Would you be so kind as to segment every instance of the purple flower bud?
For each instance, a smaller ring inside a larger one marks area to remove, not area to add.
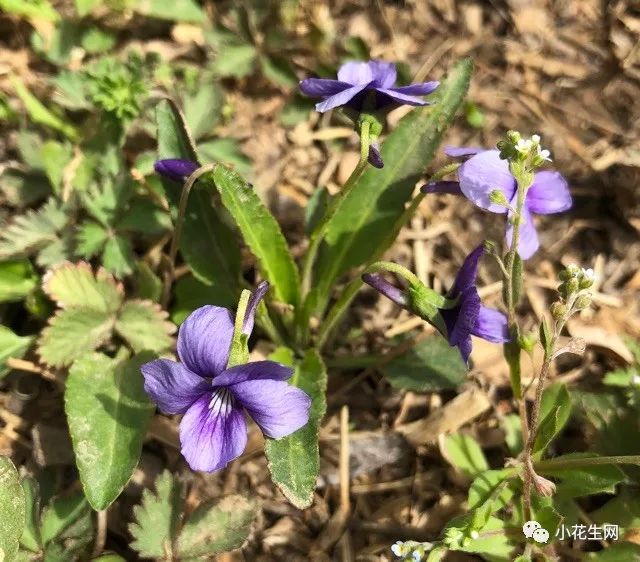
[[[261,301],[271,285],[266,281],[262,281],[251,294],[246,308],[244,320],[243,319],[242,333],[248,336],[250,336],[253,330],[257,309]]]
[[[161,160],[157,160],[154,164],[155,171],[162,176],[177,182],[182,183],[194,172],[198,169],[199,165],[196,163],[188,160],[180,159],[163,159]]]
[[[369,147],[368,162],[376,168],[380,169],[384,167],[384,163],[380,152],[378,142],[372,142]]]
[[[394,302],[399,305],[406,308],[408,305],[408,300],[406,294],[399,288],[387,281],[381,274],[373,273],[367,273],[362,275],[363,281]]]

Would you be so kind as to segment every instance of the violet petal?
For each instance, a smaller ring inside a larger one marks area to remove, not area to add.
[[[499,151],[495,150],[481,152],[475,155],[462,164],[458,172],[458,176],[463,194],[476,205],[486,210],[496,213],[504,213],[508,210],[503,206],[497,204],[490,201],[489,196],[492,191],[499,190],[503,192],[508,202],[512,200],[516,187],[516,182],[509,170],[508,161],[499,159]]]
[[[508,323],[506,315],[497,310],[481,306],[476,323],[472,330],[472,334],[488,341],[495,343],[504,343],[510,340],[508,332]]]
[[[177,348],[178,354],[181,360],[189,370],[201,376],[214,377],[226,369],[233,333],[234,323],[231,313],[228,309],[211,305],[207,305],[197,309],[188,316],[179,329]]]
[[[408,301],[406,295],[402,290],[386,280],[382,274],[376,273],[367,273],[362,275],[362,280],[395,303],[403,307],[407,307]]]
[[[479,261],[484,254],[485,250],[484,242],[473,250],[465,259],[456,276],[454,284],[449,293],[454,298],[462,292],[475,286]]]
[[[460,186],[459,182],[455,181],[447,181],[443,180],[429,183],[421,187],[420,191],[425,194],[438,193],[459,195],[463,195]]]
[[[397,77],[396,65],[393,63],[380,60],[372,60],[367,63],[370,69],[373,82],[375,87],[384,88],[390,88],[395,84]]]
[[[449,156],[453,158],[465,158],[473,156],[481,152],[485,151],[485,149],[478,147],[450,147],[448,146],[444,148],[444,153]]]
[[[154,165],[154,170],[160,175],[177,182],[183,182],[194,172],[198,169],[199,165],[196,163],[188,160],[180,159],[163,159],[155,161]]]
[[[299,86],[301,91],[305,94],[312,97],[329,97],[353,86],[351,84],[337,80],[329,79],[309,78],[304,80],[300,81]]]
[[[250,416],[256,423],[267,437],[278,438],[287,436],[308,423],[311,400],[307,394],[300,389],[292,386],[283,381],[261,379],[237,383],[228,387],[240,404],[244,406]]]
[[[293,369],[276,362],[267,360],[239,365],[226,370],[212,381],[212,387],[224,387],[244,382],[270,379],[271,380],[285,381],[293,375]]]
[[[253,330],[257,308],[271,285],[266,281],[262,281],[252,292],[249,298],[243,321],[242,332],[248,336],[250,336]]]
[[[518,252],[523,261],[528,259],[539,249],[539,241],[536,229],[533,221],[533,217],[525,204],[522,210],[522,222],[520,228],[520,237],[518,247]],[[513,232],[513,225],[509,223],[506,234],[507,245],[511,247]]]
[[[378,103],[388,103],[395,102],[403,105],[420,106],[428,105],[428,102],[419,97],[408,95],[398,91],[398,89],[394,89],[376,88]]]
[[[367,85],[374,80],[372,69],[368,62],[356,61],[349,61],[340,66],[337,74],[338,80],[354,86],[358,85],[362,86]]]
[[[216,392],[205,394],[190,407],[180,422],[180,432],[181,452],[193,470],[210,472],[224,468],[227,464],[241,455],[246,447],[247,439],[247,428],[243,410],[235,401],[232,394],[228,390],[224,389]]]
[[[439,310],[447,328],[447,339],[450,345],[458,347],[465,362],[468,362],[472,344],[470,336],[473,330],[476,325],[481,305],[481,301],[475,286],[466,290],[459,295],[459,301],[455,308],[451,309],[445,309]]]
[[[363,85],[359,85],[348,88],[334,95],[329,97],[316,105],[316,110],[322,113],[334,108],[347,104],[348,102],[358,94],[367,88],[367,84]]]
[[[381,169],[385,166],[380,152],[378,143],[371,143],[369,147],[368,162],[376,168]]]
[[[440,84],[440,81],[428,81],[430,82],[418,83],[400,87],[394,87],[390,89],[397,93],[410,96],[422,96],[427,95],[431,93],[437,89]]]
[[[550,214],[562,212],[571,208],[572,204],[572,200],[566,180],[560,173],[553,171],[542,171],[535,174],[534,180],[527,192],[526,199],[526,205],[531,212],[539,214]]]
[[[209,381],[190,371],[182,364],[165,359],[159,359],[141,365],[141,371],[144,377],[144,390],[163,413],[168,414],[178,414],[183,413],[205,392],[210,388]]]

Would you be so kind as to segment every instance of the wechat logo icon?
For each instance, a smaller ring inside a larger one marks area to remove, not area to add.
[[[546,529],[542,528],[540,524],[536,520],[532,520],[525,523],[522,529],[525,536],[530,539],[533,538],[534,541],[540,544],[546,544],[549,539],[549,533]]]

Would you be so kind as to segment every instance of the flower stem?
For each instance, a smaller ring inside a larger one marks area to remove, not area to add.
[[[303,297],[307,296],[311,287],[313,266],[321,243],[326,233],[329,223],[340,207],[343,202],[355,186],[358,180],[367,167],[370,139],[369,131],[370,129],[370,123],[364,119],[359,132],[360,136],[360,158],[356,167],[346,182],[339,194],[335,196],[321,220],[310,235],[309,247],[305,255],[302,272],[302,293]]]
[[[552,471],[587,467],[589,466],[612,465],[640,465],[640,455],[632,455],[630,456],[614,456],[592,457],[562,459],[552,459],[542,460],[534,463],[535,469],[542,473]]]

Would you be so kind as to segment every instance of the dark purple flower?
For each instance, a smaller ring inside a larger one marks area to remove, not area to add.
[[[449,299],[458,299],[456,306],[450,309],[441,309],[441,313],[447,328],[446,338],[451,346],[457,346],[464,360],[468,362],[472,347],[471,334],[494,343],[503,343],[509,340],[506,315],[497,310],[488,308],[482,305],[476,286],[476,280],[479,261],[484,253],[484,244],[481,244],[467,256],[456,277],[454,284],[447,295]]]
[[[308,423],[311,400],[303,391],[286,383],[293,373],[292,369],[273,361],[260,361],[227,368],[235,322],[229,309],[214,306],[204,306],[194,311],[180,327],[177,348],[180,362],[160,359],[144,364],[141,369],[145,379],[144,390],[165,414],[184,414],[180,424],[181,451],[192,469],[210,472],[224,468],[227,464],[241,455],[247,443],[247,429],[245,413],[253,419],[267,437],[276,438],[287,436]],[[252,329],[257,305],[267,287],[260,285],[250,300],[242,330],[247,336]]]
[[[369,147],[368,162],[373,166],[379,169],[384,168],[384,163],[380,151],[379,146],[377,142],[372,142]]]
[[[458,169],[458,182],[436,182],[422,187],[422,193],[451,193],[464,195],[477,206],[494,213],[508,213],[512,216],[512,211],[490,199],[491,191],[500,190],[512,207],[516,207],[516,181],[509,169],[508,161],[499,158],[499,150],[485,150],[474,148],[445,149],[448,155],[455,157],[469,157]],[[566,180],[556,171],[540,171],[535,174],[533,183],[527,191],[522,214],[518,251],[523,260],[529,258],[539,249],[539,242],[533,219],[532,214],[550,214],[562,212],[571,208],[572,200]],[[506,234],[508,244],[511,243],[513,227],[510,221]]]
[[[418,96],[428,95],[435,90],[439,84],[438,80],[401,87],[394,87],[397,75],[395,64],[378,60],[372,60],[367,62],[359,62],[353,61],[343,64],[338,71],[337,80],[329,79],[309,78],[300,82],[300,90],[308,96],[324,98],[316,106],[317,111],[324,112],[336,107],[345,106],[361,111],[370,93],[372,94],[372,111],[392,104],[420,106],[429,104]]]
[[[182,183],[194,172],[199,168],[198,164],[189,160],[179,159],[162,159],[156,161],[154,164],[154,168],[157,173],[171,180]]]

